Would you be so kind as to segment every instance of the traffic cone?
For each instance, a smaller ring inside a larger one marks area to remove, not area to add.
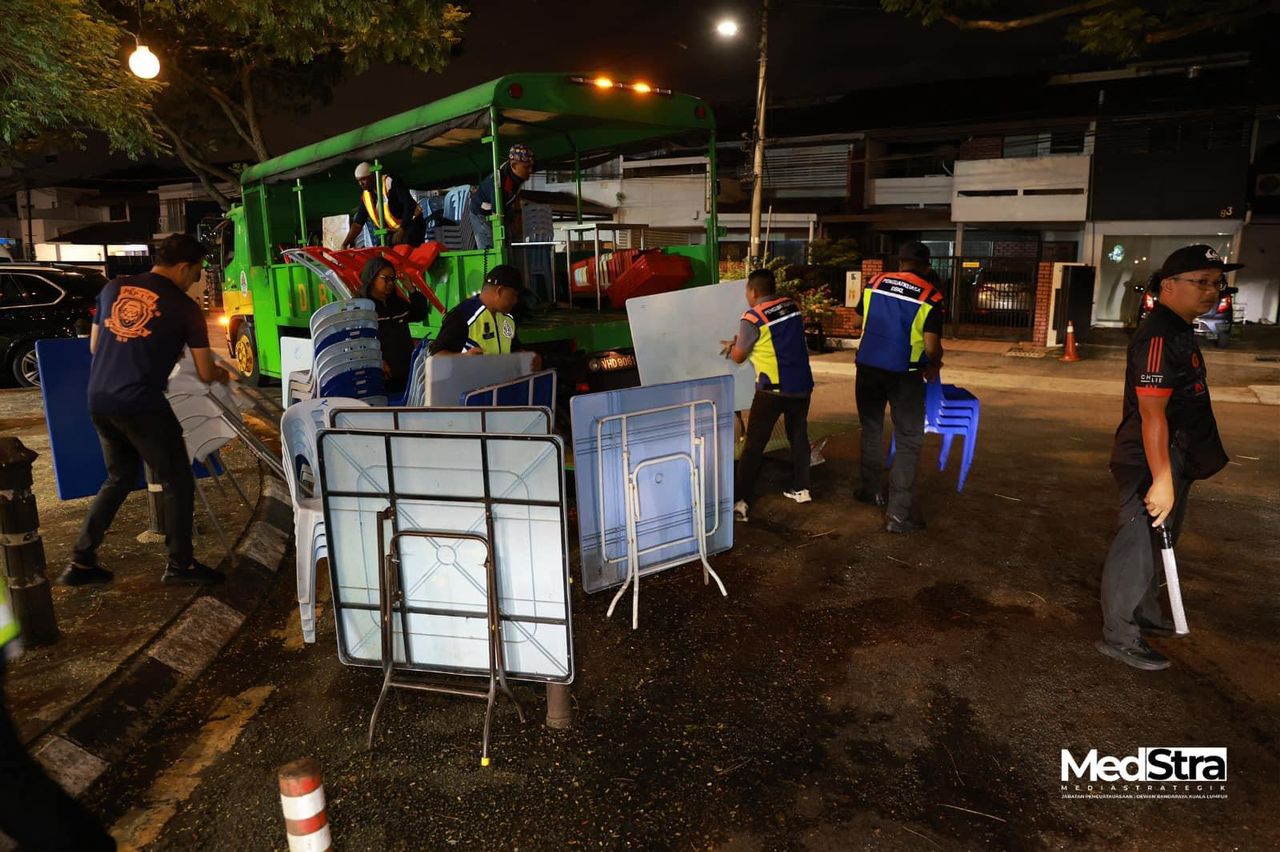
[[[1064,362],[1075,362],[1081,360],[1077,348],[1073,323],[1069,320],[1067,328],[1067,333],[1065,347],[1065,352],[1060,360]]]

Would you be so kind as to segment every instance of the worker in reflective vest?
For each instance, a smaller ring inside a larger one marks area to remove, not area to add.
[[[776,295],[776,279],[772,270],[760,269],[752,272],[747,280],[746,297],[749,308],[741,317],[738,333],[732,341],[722,341],[724,354],[738,364],[750,359],[756,376],[756,390],[748,420],[746,440],[740,460],[735,486],[735,518],[745,522],[765,448],[779,415],[783,417],[791,449],[791,488],[782,494],[798,503],[809,503],[810,446],[807,429],[807,416],[814,384],[810,367],[801,309],[793,300]]]
[[[369,163],[363,162],[356,167],[355,177],[361,191],[360,202],[341,248],[350,248],[363,228],[367,225],[376,230],[384,228],[390,232],[390,244],[420,245],[424,239],[426,227],[421,208],[413,197],[406,182],[384,171],[380,173],[383,184],[381,209],[379,205],[379,194],[373,170]]]
[[[3,695],[8,657],[20,653],[17,640],[20,630],[9,601],[6,582],[0,577],[0,829],[16,841],[20,849],[115,850],[116,844],[97,819],[60,788],[28,754],[8,712]]]
[[[862,431],[861,482],[854,499],[885,508],[887,532],[904,533],[925,529],[923,519],[913,506],[913,489],[924,430],[924,387],[921,376],[935,381],[942,362],[942,296],[931,268],[929,249],[921,242],[910,242],[899,253],[900,271],[878,275],[865,287],[856,309],[863,330],[856,358],[856,403]],[[885,405],[890,409],[896,443],[887,496],[881,489]]]
[[[495,355],[521,351],[523,347],[516,332],[516,323],[511,313],[516,307],[524,289],[521,273],[513,266],[503,264],[495,267],[487,273],[481,291],[452,309],[444,318],[439,334],[431,344],[429,352],[433,355]],[[540,369],[540,359],[535,354],[534,369]]]

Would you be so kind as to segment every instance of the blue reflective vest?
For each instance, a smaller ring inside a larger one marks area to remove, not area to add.
[[[930,313],[941,309],[942,293],[933,285],[917,274],[906,271],[880,274],[862,291],[862,333],[855,363],[902,374],[925,366],[923,327]]]
[[[814,386],[804,332],[803,316],[798,306],[790,299],[780,297],[756,305],[745,312],[741,319],[758,328],[759,337],[749,356],[757,376],[757,389],[776,391],[790,395],[809,394]]]

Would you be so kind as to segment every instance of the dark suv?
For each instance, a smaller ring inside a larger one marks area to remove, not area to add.
[[[0,368],[6,371],[23,387],[39,386],[39,376],[35,353],[35,342],[40,339],[88,335],[98,295],[106,283],[105,277],[97,271],[61,265],[30,263],[6,263],[0,266]]]

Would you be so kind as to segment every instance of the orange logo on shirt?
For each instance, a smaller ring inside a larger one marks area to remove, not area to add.
[[[147,327],[152,319],[161,315],[155,308],[159,295],[148,289],[123,285],[112,307],[110,316],[103,323],[106,328],[113,333],[120,342],[150,336],[151,332]]]

